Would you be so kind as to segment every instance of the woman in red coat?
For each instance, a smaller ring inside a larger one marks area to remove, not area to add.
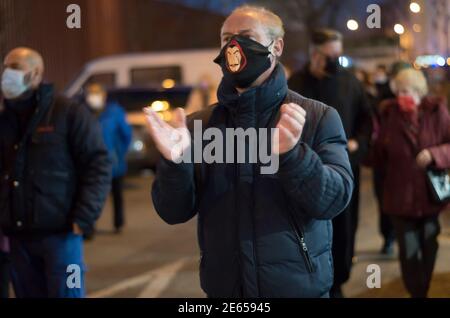
[[[385,103],[382,118],[379,137],[375,144],[376,158],[376,164],[382,168],[384,176],[383,211],[392,217],[395,230],[399,245],[402,275],[405,286],[412,297],[426,297],[429,287],[435,263],[438,246],[437,238],[440,231],[438,216],[446,205],[436,203],[427,182],[426,169],[430,167],[441,169],[450,168],[450,116],[444,100],[439,98],[426,96],[428,92],[426,80],[422,72],[412,69],[407,69],[399,72],[394,81],[394,86],[397,99],[391,100]]]

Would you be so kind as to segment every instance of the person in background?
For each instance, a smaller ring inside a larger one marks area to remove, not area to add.
[[[85,99],[87,104],[98,119],[102,130],[103,138],[113,164],[112,167],[112,194],[114,210],[114,227],[116,233],[120,233],[125,223],[124,216],[123,187],[124,177],[127,171],[126,157],[132,138],[132,129],[126,119],[126,114],[122,107],[116,102],[107,101],[107,93],[104,87],[99,84],[94,83],[87,86],[85,92]]]
[[[341,117],[348,141],[348,149],[355,182],[355,186],[350,204],[345,211],[333,219],[333,255],[335,270],[334,285],[331,291],[331,297],[342,297],[341,286],[349,279],[354,253],[355,237],[358,223],[360,163],[367,153],[371,136],[371,110],[363,86],[351,72],[340,66],[339,58],[343,53],[342,35],[338,31],[327,29],[320,29],[313,32],[311,41],[310,54],[310,61],[305,68],[293,74],[288,83],[290,88],[306,97],[320,101],[335,108]]]
[[[9,273],[9,242],[7,237],[3,235],[0,228],[0,299],[9,298],[9,280],[10,282]],[[4,109],[3,97],[0,91],[0,114]]]
[[[377,92],[377,94],[379,101],[386,99],[395,97],[395,96],[392,92],[390,86],[390,78],[386,65],[382,64],[378,64],[380,65],[377,65],[373,74],[373,78]]]
[[[440,232],[438,217],[446,205],[436,203],[428,186],[427,181],[426,170],[431,167],[441,169],[450,168],[450,116],[444,99],[436,97],[427,96],[428,89],[426,80],[422,72],[410,68],[401,70],[396,76],[392,86],[397,98],[387,101],[382,114],[380,132],[375,143],[375,158],[377,166],[383,170],[383,212],[391,216],[399,246],[402,277],[406,288],[412,297],[427,297],[438,250],[438,243],[437,238]]]
[[[402,70],[413,67],[410,64],[402,61],[398,61],[393,64],[389,73],[387,73],[385,65],[378,65],[374,74],[374,79],[377,92],[376,97],[373,101],[373,130],[371,148],[371,153],[372,155],[373,145],[378,136],[382,118],[380,114],[383,112],[385,106],[389,104],[384,102],[385,101],[396,97],[392,89],[392,84],[397,74]],[[383,185],[384,181],[383,169],[378,167],[374,161],[369,159],[373,172],[373,181],[375,196],[378,202],[379,222],[379,231],[383,238],[383,242],[380,254],[390,257],[394,255],[395,233],[391,218],[382,211],[383,207]]]
[[[8,236],[10,243],[11,276],[16,298],[36,298],[85,297],[84,273],[85,269],[82,235],[92,231],[95,221],[100,216],[110,185],[110,163],[98,124],[87,107],[60,96],[55,92],[52,85],[43,83],[44,63],[41,55],[32,49],[20,47],[13,50],[5,57],[1,85],[5,108],[0,114],[0,223],[1,231]]]
[[[2,235],[0,230],[0,299],[9,298],[9,262],[10,264],[9,257],[9,244],[8,240],[6,236]]]
[[[363,69],[356,69],[354,72],[355,77],[360,81],[363,86],[367,98],[370,106],[372,110],[375,108],[378,101],[378,90],[375,82],[374,81],[374,76],[370,73],[367,71]]]
[[[373,75],[364,70],[356,70],[355,75],[364,86],[372,112],[372,134],[369,153],[362,163],[364,165],[373,169],[372,180],[374,187],[374,193],[378,202],[379,222],[379,231],[383,238],[383,243],[380,252],[382,255],[389,256],[393,256],[394,250],[395,235],[391,220],[386,214],[382,213],[382,183],[383,177],[381,171],[373,163],[372,157],[373,143],[379,130],[379,123],[380,119],[378,114],[379,112],[378,107],[382,99],[385,99],[380,96],[389,96],[388,91],[390,94],[389,78],[385,77],[385,69],[382,65],[377,67]]]

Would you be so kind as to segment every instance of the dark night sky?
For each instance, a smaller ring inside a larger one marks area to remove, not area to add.
[[[383,5],[390,4],[391,6],[395,3],[398,10],[407,12],[408,10],[405,3],[409,1],[401,0],[342,0],[338,2],[338,11],[332,11],[332,14],[337,14],[334,18],[335,23],[334,27],[341,31],[347,32],[346,23],[349,18],[356,19],[361,27],[364,23],[369,15],[366,10],[369,4],[379,4],[382,8],[381,15],[382,27],[388,26],[382,21],[389,21],[384,18],[397,14],[390,9],[383,11]],[[158,0],[168,3],[174,3],[184,5],[193,8],[203,10],[208,10],[219,14],[226,15],[230,13],[234,8],[245,3],[249,3],[258,5],[258,0],[254,1],[238,0]],[[325,15],[320,21],[323,26],[328,25],[330,16]],[[314,4],[317,8],[324,0],[314,0]],[[272,0],[274,4],[279,4],[279,1],[286,1],[284,0]],[[264,1],[270,5],[265,5],[270,8],[271,1]],[[405,8],[400,7],[405,6]]]
[[[218,13],[225,15],[230,13],[234,8],[245,3],[250,2],[245,0],[159,0],[165,2],[182,4],[193,8],[202,9],[206,9]],[[343,18],[356,17],[362,18],[366,16],[366,7],[370,4],[381,4],[396,1],[394,0],[342,0],[341,3],[346,3],[347,5],[343,6],[342,12]],[[315,3],[319,4],[322,0],[316,0]],[[281,0],[273,0],[274,2]]]

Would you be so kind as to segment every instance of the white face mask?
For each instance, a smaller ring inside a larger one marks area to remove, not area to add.
[[[98,94],[91,94],[87,96],[86,100],[90,107],[94,110],[99,111],[97,110],[102,110],[104,107],[104,99],[102,95]]]
[[[378,84],[385,84],[388,80],[387,76],[382,74],[380,75],[376,75],[374,79],[375,83]]]
[[[19,97],[28,90],[29,86],[25,84],[25,77],[26,73],[22,71],[16,70],[10,68],[6,68],[3,73],[2,78],[1,87],[3,95],[6,99],[14,99]]]

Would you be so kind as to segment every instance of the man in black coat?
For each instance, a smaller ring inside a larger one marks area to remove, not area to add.
[[[222,49],[215,62],[222,67],[224,75],[218,91],[219,104],[209,109],[209,114],[201,113],[193,115],[189,120],[204,119],[194,123],[193,135],[189,131],[183,109],[175,111],[173,127],[164,122],[152,110],[147,110],[150,132],[163,157],[159,164],[152,192],[155,209],[162,219],[171,224],[180,224],[198,215],[198,236],[201,253],[200,272],[201,287],[209,297],[328,297],[333,280],[333,270],[331,250],[332,232],[331,220],[345,208],[350,199],[353,186],[352,174],[346,150],[347,143],[339,116],[335,110],[319,102],[308,99],[289,90],[283,67],[278,61],[283,51],[283,25],[279,17],[264,8],[244,6],[237,9],[226,19],[221,32]],[[254,157],[256,146],[260,152],[268,144],[271,161],[266,161],[260,153],[258,158]],[[198,152],[203,159],[194,158],[195,164],[189,159]],[[217,145],[214,151],[210,151],[213,144]],[[274,138],[263,138],[266,134]]]
[[[337,297],[342,296],[341,285],[349,279],[354,253],[355,238],[358,223],[360,162],[367,153],[371,134],[371,109],[363,87],[353,74],[340,66],[339,58],[342,54],[342,35],[336,31],[327,29],[323,29],[313,32],[310,50],[310,61],[304,69],[294,74],[289,81],[289,88],[309,98],[315,99],[334,107],[338,112],[342,120],[345,132],[348,139],[348,148],[350,155],[350,160],[355,181],[355,186],[349,206],[343,213],[333,220],[334,233],[333,246],[333,253],[335,268],[335,280],[331,295]]]
[[[16,297],[84,297],[84,272],[82,235],[90,233],[96,220],[100,214],[110,185],[111,165],[98,125],[88,109],[56,95],[51,85],[42,84],[44,65],[42,58],[36,51],[26,48],[16,48],[6,56],[1,86],[5,108],[0,114],[0,225],[3,231],[10,239],[11,276]]]

